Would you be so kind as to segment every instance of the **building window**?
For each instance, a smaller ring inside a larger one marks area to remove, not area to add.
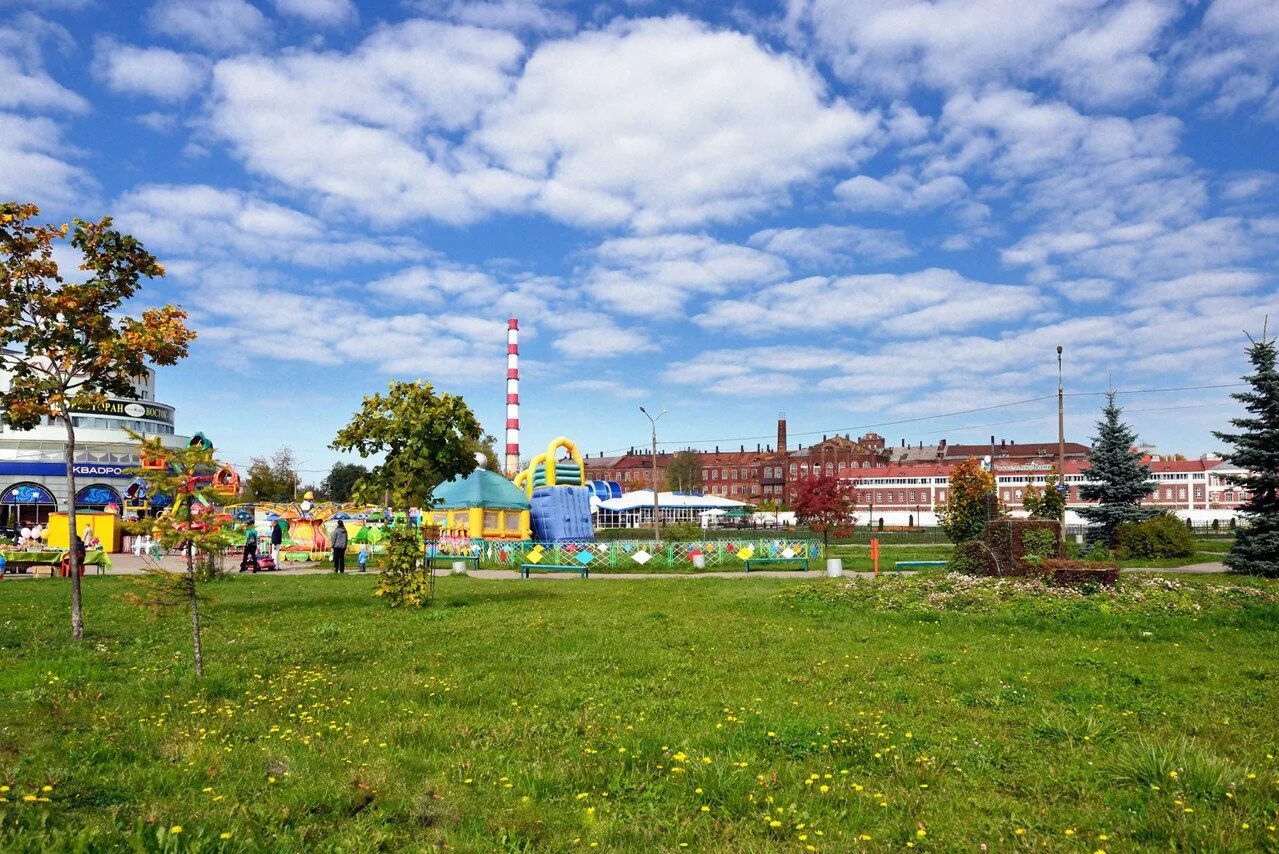
[[[793,477],[797,472],[797,465],[793,463],[790,466],[790,473]]]
[[[883,498],[882,497],[882,491],[875,491],[875,501],[882,502]]]

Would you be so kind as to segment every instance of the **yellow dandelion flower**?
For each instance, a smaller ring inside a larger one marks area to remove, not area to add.
[[[229,840],[233,835],[229,832],[223,832],[219,834],[219,838],[223,840]]]
[[[183,827],[180,825],[174,825],[169,828],[169,832],[172,834],[179,834],[183,831]]]

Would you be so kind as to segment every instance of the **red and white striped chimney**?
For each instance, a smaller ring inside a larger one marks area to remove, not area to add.
[[[519,443],[519,370],[518,319],[512,317],[508,322],[507,378],[506,450],[505,465],[507,477],[514,477],[519,471],[520,464]]]

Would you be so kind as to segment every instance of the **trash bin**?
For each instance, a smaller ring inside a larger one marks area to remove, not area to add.
[[[826,561],[826,575],[832,578],[841,577],[843,572],[842,567],[842,559],[838,558],[828,558]]]
[[[466,562],[462,561],[452,561],[452,573],[455,575],[463,575],[467,573]]]
[[[701,570],[705,568],[705,555],[700,553],[692,556],[692,564],[695,569]]]

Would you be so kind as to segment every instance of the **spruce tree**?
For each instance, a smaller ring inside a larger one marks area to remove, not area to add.
[[[1279,578],[1279,374],[1276,370],[1276,348],[1274,339],[1267,340],[1263,331],[1262,341],[1253,341],[1246,352],[1255,371],[1244,378],[1252,389],[1231,395],[1243,405],[1250,415],[1229,420],[1239,433],[1213,432],[1216,437],[1234,446],[1234,450],[1227,459],[1247,473],[1225,477],[1227,481],[1246,490],[1249,498],[1239,511],[1245,517],[1234,545],[1223,561],[1232,571]]]
[[[1076,510],[1088,523],[1087,539],[1090,543],[1099,542],[1110,548],[1115,548],[1117,527],[1122,523],[1140,521],[1155,515],[1155,511],[1140,507],[1140,501],[1154,493],[1153,474],[1134,449],[1137,437],[1130,427],[1120,420],[1122,410],[1115,402],[1116,392],[1107,392],[1107,401],[1102,418],[1097,424],[1098,433],[1088,456],[1089,468],[1083,473],[1089,482],[1080,487],[1080,498],[1098,503]]]

